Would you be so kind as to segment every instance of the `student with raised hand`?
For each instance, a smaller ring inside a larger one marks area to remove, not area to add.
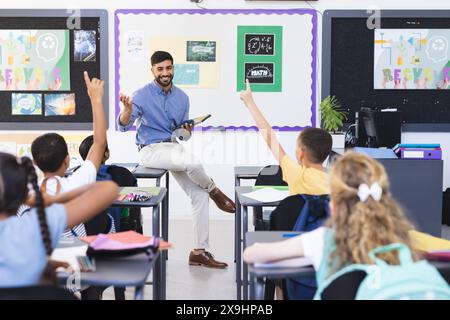
[[[344,267],[351,264],[373,264],[368,252],[378,247],[394,243],[402,243],[410,246],[408,231],[413,228],[397,203],[390,195],[388,177],[383,166],[375,160],[365,155],[352,152],[348,152],[338,158],[330,170],[330,204],[331,216],[325,226],[284,241],[269,243],[258,243],[245,249],[243,257],[245,262],[249,263],[264,262],[304,256],[310,258],[316,272],[316,278],[319,287],[330,276]],[[378,256],[389,264],[399,264],[396,251],[391,251]]]
[[[102,182],[72,190],[70,193],[43,197],[38,187],[37,178],[32,161],[26,157],[18,159],[10,154],[0,152],[0,288],[35,285],[45,280],[55,281],[55,275],[50,260],[51,253],[58,243],[60,236],[66,228],[70,228],[92,218],[106,207],[117,197],[118,191],[117,185],[111,182]],[[28,191],[28,184],[32,185],[34,193],[33,199],[28,199],[28,204],[35,206],[28,214],[20,218],[15,215],[18,208],[27,201]],[[61,201],[65,204],[56,204]]]
[[[323,167],[323,163],[330,154],[332,146],[332,139],[330,134],[324,130],[317,128],[304,128],[297,138],[296,158],[296,162],[288,156],[279,142],[271,126],[259,109],[254,100],[248,79],[246,81],[246,90],[240,92],[240,97],[250,112],[264,139],[281,167],[283,175],[283,180],[288,184],[291,194],[297,194],[320,195],[329,193],[329,187],[328,176]]]
[[[94,78],[90,79],[88,74],[85,70],[84,77],[88,94],[92,105],[93,125],[93,144],[89,151],[85,162],[71,175],[65,178],[65,173],[69,166],[70,160],[66,141],[63,137],[55,133],[50,133],[42,135],[35,139],[32,144],[31,149],[34,162],[43,173],[45,178],[40,182],[42,192],[52,195],[71,190],[81,186],[94,183],[96,180],[97,172],[102,163],[107,143],[106,134],[106,122],[103,103],[104,87],[104,81]],[[75,236],[79,237],[86,236],[85,226],[81,224],[71,229],[67,230],[63,235],[67,237]],[[110,230],[114,231],[114,225],[111,217]]]

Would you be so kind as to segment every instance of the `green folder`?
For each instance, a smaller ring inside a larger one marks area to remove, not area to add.
[[[255,186],[252,188],[258,190],[256,189],[270,188],[278,190],[283,191],[289,190],[289,187],[287,186],[283,186],[267,185],[257,185],[259,186]]]
[[[130,193],[139,191],[143,191],[147,192],[152,195],[158,195],[160,191],[160,187],[121,187],[119,193],[121,195],[126,195]]]

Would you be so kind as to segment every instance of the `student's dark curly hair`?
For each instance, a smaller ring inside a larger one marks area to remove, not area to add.
[[[35,195],[35,201],[38,219],[41,231],[42,238],[48,262],[49,261],[53,250],[51,242],[51,238],[47,222],[43,198],[38,185],[36,172],[32,162],[28,157],[23,157],[19,159],[9,154],[0,152],[0,211],[12,215],[16,213],[20,205],[24,203],[28,195],[28,184],[32,185]],[[50,279],[54,284],[56,281],[55,273],[49,263],[47,264],[43,274],[46,279]]]
[[[58,170],[61,166],[68,155],[68,151],[67,144],[64,138],[60,135],[56,133],[48,133],[38,137],[32,142],[31,149],[32,155],[35,162],[38,168],[44,172],[54,172]]]

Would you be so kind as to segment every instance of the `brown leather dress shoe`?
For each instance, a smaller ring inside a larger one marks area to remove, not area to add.
[[[235,203],[223,193],[220,189],[216,187],[209,193],[210,197],[216,204],[218,208],[226,212],[233,213],[235,213],[236,209]]]
[[[198,266],[206,266],[204,267],[223,269],[227,267],[228,266],[226,263],[215,260],[212,254],[205,250],[198,254],[194,254],[194,251],[191,251],[189,257],[189,265]]]

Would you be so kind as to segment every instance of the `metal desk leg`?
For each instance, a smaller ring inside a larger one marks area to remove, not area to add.
[[[247,206],[243,206],[243,212],[242,219],[243,217],[242,238],[241,247],[243,253],[244,247],[244,243],[245,235],[248,230],[248,208]],[[243,281],[242,279],[243,287],[243,299],[246,300],[248,299],[248,287],[249,289],[248,282],[248,268],[247,264],[243,262],[242,264],[243,266]]]
[[[253,286],[254,291],[253,298],[257,300],[264,300],[264,290],[265,282],[263,278],[254,277],[254,284],[253,282],[254,288]]]
[[[162,254],[159,254],[153,271],[153,300],[162,300],[162,291],[161,286],[163,286],[162,271]],[[153,207],[152,226],[153,232],[153,236],[159,237],[159,225],[160,227],[159,218],[159,206]]]
[[[251,275],[249,275],[250,280],[249,285],[249,300],[255,300],[255,287],[256,277]]]
[[[167,254],[167,250],[163,250],[161,256],[161,299],[164,300],[166,299],[166,266]],[[158,208],[159,213],[160,215],[162,210],[160,206],[159,205]]]
[[[236,213],[234,214],[237,214],[239,210],[240,213],[240,206],[238,206],[238,199],[236,191],[235,194]],[[239,179],[236,175],[235,178],[235,187],[241,186],[240,185],[240,177]],[[236,251],[237,246],[235,242],[234,262],[236,263],[236,259],[237,251],[237,249]],[[236,233],[237,227],[237,223],[235,219],[235,234],[238,234]],[[235,241],[237,241],[237,239],[235,236]]]
[[[143,291],[144,287],[142,286],[136,286],[135,289],[134,299],[137,300],[143,300],[144,293]]]
[[[238,198],[236,194],[235,198],[236,200],[235,227],[235,245],[236,267],[236,278],[237,296],[237,300],[241,300],[242,287],[241,274],[241,247],[242,249],[241,242],[242,237],[241,230],[241,206]]]
[[[162,205],[162,231],[163,239],[167,241],[169,241],[169,172],[168,170],[165,176],[166,188],[166,195],[163,200]],[[166,260],[168,260],[168,251],[166,251]]]

